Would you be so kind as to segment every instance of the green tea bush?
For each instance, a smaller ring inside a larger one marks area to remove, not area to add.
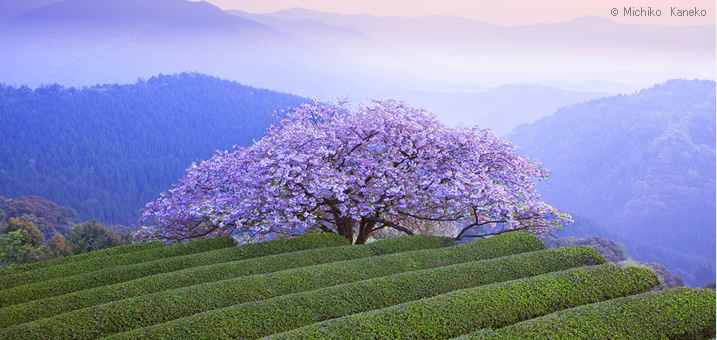
[[[619,268],[611,263],[598,266],[584,267],[486,286],[462,290],[426,299],[406,303],[378,310],[356,314],[315,324],[270,337],[272,339],[404,339],[449,338],[468,333],[484,328],[497,328],[571,307],[644,292],[660,283],[658,276],[648,268],[636,267]],[[244,332],[232,329],[231,336]],[[177,328],[178,332],[187,328]]]
[[[504,256],[518,253],[545,249],[544,245],[530,234],[513,233],[451,247],[401,252],[397,254],[381,256],[372,256],[387,243],[395,243],[399,239],[392,239],[375,242],[368,246],[334,248],[332,252],[362,253],[365,258],[304,267],[267,274],[243,277],[249,271],[265,267],[267,261],[282,261],[292,264],[304,264],[308,262],[298,258],[301,254],[291,254],[262,259],[232,262],[195,268],[147,277],[123,283],[86,290],[0,309],[0,328],[6,327],[113,301],[181,287],[196,286],[174,290],[119,302],[111,307],[145,311],[151,314],[154,308],[160,311],[159,316],[169,320],[185,316],[182,310],[166,308],[162,305],[177,300],[180,295],[193,296],[198,308],[211,309],[303,291],[415,270],[431,268]],[[205,291],[224,292],[218,296],[206,298]],[[312,261],[316,256],[311,252],[303,252]],[[402,240],[418,241],[426,238],[422,236]],[[189,304],[190,300],[184,299],[182,303]],[[431,240],[442,241],[436,238],[427,238]],[[164,310],[172,310],[167,315]]]
[[[0,269],[0,277],[38,269],[53,266],[75,262],[85,261],[94,258],[105,257],[123,254],[150,249],[157,248],[165,246],[165,244],[158,241],[152,242],[143,242],[115,247],[103,249],[86,253],[48,260],[19,266],[11,268]]]
[[[603,258],[591,248],[583,247],[518,254],[500,258],[403,273],[340,285],[258,301],[210,311],[117,335],[117,338],[223,338],[227,337],[249,339],[289,330],[316,322],[360,312],[376,309],[440,294],[459,289],[508,280],[579,266],[604,262]],[[76,319],[68,319],[65,324],[49,322],[35,326],[36,332],[31,336],[46,336],[49,329],[62,330],[71,325],[76,325]],[[122,330],[106,327],[106,333],[94,333],[87,336],[101,335]],[[97,325],[97,320],[81,323],[79,328]],[[70,333],[53,333],[52,336],[64,336]],[[9,333],[8,335],[15,337],[21,334]],[[313,279],[307,275],[306,280]]]
[[[525,321],[493,331],[487,329],[457,338],[462,340],[473,339],[565,339],[569,338],[600,339],[698,339],[715,337],[715,291],[703,289],[675,288],[663,291],[650,292],[628,297],[624,297],[564,310],[541,317]]]
[[[280,253],[320,247],[333,247],[348,244],[339,235],[324,233],[304,236],[286,240],[279,240],[213,250],[185,255],[172,257],[130,265],[114,267],[99,271],[94,271],[84,274],[60,278],[53,280],[31,283],[7,289],[0,294],[0,307],[17,304],[102,286],[114,284],[152,275],[180,270],[189,268],[264,256]],[[159,248],[156,250],[161,250],[185,246],[181,244],[175,246]],[[150,249],[145,256],[152,256]]]
[[[119,266],[130,265],[167,258],[191,254],[230,247],[235,245],[231,237],[219,237],[199,240],[176,245],[172,247],[158,247],[111,256],[96,256],[87,258],[82,261],[76,261],[13,274],[0,277],[0,287],[6,289],[25,284],[33,283],[97,271]]]

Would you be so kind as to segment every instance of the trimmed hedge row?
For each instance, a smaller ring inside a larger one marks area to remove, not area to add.
[[[708,289],[675,288],[663,291],[643,293],[643,294],[615,299],[565,310],[505,327],[495,331],[485,330],[457,338],[462,340],[471,339],[558,339],[575,338],[608,339],[698,339],[715,337],[715,292]]]
[[[545,249],[544,244],[531,234],[513,233],[495,237],[478,242],[471,242],[451,247],[403,252],[391,255],[377,256],[281,271],[275,273],[241,277],[251,265],[247,265],[245,261],[195,268],[153,276],[114,285],[101,287],[0,309],[0,328],[11,326],[121,299],[128,299],[115,303],[112,307],[126,310],[141,311],[145,319],[157,323],[189,315],[184,310],[209,310],[267,298],[404,272],[499,257],[519,253]],[[335,248],[333,252],[363,252],[363,257],[372,255],[371,248],[389,241],[385,239],[364,247]],[[286,260],[294,263],[308,263],[297,258],[298,254]],[[203,282],[210,282],[182,289],[168,290],[172,288],[191,286]],[[205,296],[207,292],[222,292],[217,295]],[[127,323],[133,324],[137,319],[133,316]],[[195,306],[180,308],[176,302],[181,300],[181,306]],[[126,298],[145,295],[135,299]],[[161,291],[159,294],[144,295]],[[263,262],[254,267],[262,267]],[[306,253],[312,258],[316,256]]]
[[[170,247],[158,247],[110,256],[101,256],[88,258],[82,261],[76,261],[47,267],[0,277],[0,287],[6,289],[30,283],[34,283],[97,271],[119,266],[136,264],[161,259],[226,248],[236,246],[231,237],[217,237],[217,238],[197,240]]]
[[[340,283],[344,279],[360,280],[372,277],[388,275],[402,271],[433,267],[454,263],[474,261],[482,257],[497,256],[496,250],[506,248],[506,244],[513,244],[514,249],[529,251],[539,247],[533,242],[523,242],[525,246],[515,246],[514,242],[487,242],[482,246],[468,246],[437,248],[454,244],[447,239],[423,236],[378,241],[365,246],[351,246],[334,248],[329,251],[307,251],[242,261],[238,261],[193,268],[151,276],[107,286],[103,286],[17,305],[0,308],[0,328],[7,327],[113,301],[184,287],[194,286],[207,282],[207,284],[188,288],[163,295],[182,294],[198,297],[202,289],[231,291],[240,290],[237,294],[232,293],[227,301],[240,300],[243,287],[269,285],[272,289],[263,293],[278,291],[277,282],[293,282],[282,286],[287,292],[315,289],[312,284],[322,284],[326,281],[329,286]],[[322,265],[320,272],[317,267],[306,267],[286,273],[286,269],[322,263],[363,257],[368,259],[337,262],[332,266]],[[307,277],[324,276],[324,270],[331,271],[333,280],[292,280],[291,274]],[[285,270],[276,275],[252,277],[244,276],[267,271]],[[397,252],[424,248],[429,249],[384,256],[373,256],[382,253]],[[127,305],[131,299],[120,304]],[[240,302],[235,302],[223,306],[233,305]]]
[[[626,267],[621,270],[611,263],[599,266],[584,267],[486,286],[468,289],[434,297],[318,323],[284,333],[272,335],[269,339],[345,339],[349,338],[362,339],[388,338],[395,339],[450,338],[488,327],[501,327],[571,307],[644,292],[660,283],[658,276],[648,268]],[[175,329],[181,332],[185,329]]]
[[[166,246],[164,243],[156,241],[152,242],[143,242],[127,245],[103,249],[86,253],[38,262],[11,268],[0,269],[0,277],[21,272],[25,272],[42,268],[87,260],[93,258],[124,254],[133,252],[162,247]]]
[[[604,262],[603,258],[591,247],[575,248],[519,254],[500,258],[403,273],[268,299],[205,312],[180,319],[116,335],[116,338],[128,339],[147,338],[234,338],[251,339],[289,330],[316,322],[359,312],[372,310],[468,287],[519,278],[566,268]],[[36,328],[41,332],[50,328],[66,328],[66,325],[48,323]]]
[[[0,294],[0,307],[8,306],[65,294],[91,288],[114,284],[152,275],[180,270],[189,268],[260,257],[280,253],[284,253],[320,247],[334,247],[348,244],[346,239],[335,234],[323,233],[302,236],[286,240],[277,240],[236,247],[232,247],[167,258],[125,266],[120,266],[73,276],[64,277],[53,280],[31,283],[7,289]],[[176,246],[157,249],[170,249]],[[175,247],[185,246],[182,244]]]

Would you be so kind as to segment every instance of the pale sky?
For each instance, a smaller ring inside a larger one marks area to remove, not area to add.
[[[501,25],[522,25],[559,22],[590,15],[603,17],[626,23],[665,25],[715,25],[715,0],[545,0],[541,1],[529,0],[488,0],[484,1],[470,0],[207,0],[211,3],[223,9],[237,9],[253,13],[265,13],[299,7],[320,11],[344,14],[371,14],[381,16],[399,15],[412,17],[437,14],[459,16]],[[625,9],[631,7],[636,10],[632,13],[644,16],[625,16]],[[690,14],[686,12],[679,13],[675,10],[692,10],[695,15],[690,17],[673,15]],[[617,16],[612,15],[612,9],[617,9]]]

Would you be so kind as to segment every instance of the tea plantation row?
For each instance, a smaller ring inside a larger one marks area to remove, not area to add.
[[[344,238],[331,234],[318,234],[235,247],[229,238],[210,239],[169,246],[154,243],[129,246],[0,271],[0,339],[125,339],[320,338],[346,339],[495,338],[574,338],[657,338],[715,337],[715,291],[687,289],[664,290],[659,276],[647,268],[635,267],[618,268],[608,263],[591,247],[575,247],[547,250],[541,241],[529,234],[515,233],[458,245],[451,239],[429,236],[409,236],[378,241],[360,246],[350,246]]]

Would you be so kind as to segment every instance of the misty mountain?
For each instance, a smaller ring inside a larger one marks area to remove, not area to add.
[[[310,57],[303,52],[312,51],[324,55],[326,59],[335,58],[335,53],[320,43],[298,38],[288,33],[228,14],[208,3],[179,0],[142,1],[138,0],[62,0],[0,20],[0,44],[9,48],[0,57],[0,62],[9,67],[0,68],[0,81],[15,85],[29,84],[34,86],[56,82],[68,85],[85,86],[100,83],[132,83],[139,77],[147,77],[160,73],[174,73],[193,71],[242,80],[260,86],[284,80],[288,87],[307,79],[317,82],[331,83],[330,77],[313,70]]]
[[[596,237],[620,243],[624,245],[629,256],[634,259],[659,263],[667,267],[673,274],[682,278],[687,285],[693,287],[702,287],[710,281],[714,280],[715,261],[713,257],[708,258],[656,245],[650,241],[628,236],[623,236],[605,226],[579,215],[572,215],[576,223],[561,230],[553,231],[550,235],[563,238],[567,237],[590,238]]]
[[[680,76],[707,71],[706,77],[714,77],[714,40],[713,31],[703,27],[673,28],[618,24],[605,19],[583,18],[564,23],[518,27],[503,27],[457,17],[439,16],[416,18],[336,15],[302,10],[293,10],[260,15],[237,11],[225,12],[208,3],[182,0],[65,0],[46,3],[34,0],[23,11],[0,20],[0,46],[6,47],[0,55],[0,83],[16,86],[28,84],[32,87],[55,83],[77,87],[108,83],[132,84],[137,78],[189,71],[212,75],[246,84],[328,101],[348,98],[357,102],[390,98],[404,100],[409,105],[427,108],[449,125],[482,125],[501,135],[520,123],[528,123],[552,113],[560,107],[635,88],[634,82],[659,82],[676,73]],[[503,86],[513,83],[534,85]],[[626,47],[630,39],[638,42]]]
[[[138,0],[63,0],[27,7],[25,11],[0,20],[0,45],[8,48],[0,56],[0,82],[16,86],[29,83],[32,87],[54,83],[77,87],[106,83],[133,83],[138,77],[194,71],[265,88],[269,88],[327,101],[348,98],[358,102],[389,98],[404,100],[410,105],[427,108],[448,124],[482,125],[503,133],[520,123],[530,122],[553,112],[560,107],[603,95],[545,88],[528,90],[523,86],[504,87],[495,90],[475,84],[442,83],[418,74],[416,70],[441,68],[432,64],[421,64],[426,51],[401,48],[396,42],[370,36],[357,28],[315,20],[287,20],[233,11],[231,15],[208,3],[179,0],[142,1]],[[412,69],[395,66],[417,63]]]
[[[371,37],[408,46],[415,44],[427,44],[440,47],[454,45],[461,45],[469,47],[487,43],[502,45],[545,46],[599,49],[617,49],[628,53],[634,51],[644,53],[648,50],[657,49],[668,51],[673,55],[679,53],[712,55],[715,42],[707,43],[715,34],[710,26],[684,26],[680,27],[652,25],[626,25],[595,16],[588,16],[553,24],[538,24],[522,26],[502,26],[460,17],[440,15],[416,17],[405,17],[397,16],[381,17],[363,14],[359,15],[348,15],[320,12],[299,8],[264,14],[251,14],[238,11],[227,11],[232,14],[273,25],[282,19],[285,29],[288,22],[305,23],[309,21],[320,22],[333,26],[350,28]]]
[[[58,0],[25,0],[21,1],[13,0],[0,0],[0,21],[4,18],[12,16],[34,9],[34,8],[44,6],[53,2],[60,1]]]
[[[579,18],[561,23],[506,27],[453,16],[430,16],[411,18],[395,16],[379,17],[368,15],[346,15],[318,12],[299,8],[260,15],[248,15],[236,12],[232,13],[269,25],[275,24],[276,20],[293,21],[299,24],[308,20],[320,21],[329,25],[351,28],[391,45],[394,49],[407,51],[406,58],[393,57],[399,61],[393,65],[427,77],[432,69],[423,67],[429,65],[440,68],[440,74],[431,75],[446,80],[469,82],[471,77],[481,77],[483,81],[496,79],[503,83],[519,81],[548,81],[559,76],[564,81],[606,80],[619,81],[641,87],[675,76],[713,78],[715,69],[715,26],[690,26],[680,27],[649,25],[628,25],[593,16]]]
[[[442,122],[452,126],[468,126],[477,125],[490,128],[496,135],[501,136],[522,123],[530,123],[538,119],[552,114],[561,107],[597,98],[607,96],[603,93],[569,91],[551,87],[534,84],[512,84],[478,92],[468,92],[446,93],[426,91],[413,91],[398,89],[387,89],[380,92],[376,92],[373,98],[402,100],[410,104],[421,103],[421,107],[435,113]]]
[[[715,82],[700,80],[672,80],[632,94],[608,97],[566,107],[551,115],[533,123],[519,126],[504,136],[518,146],[520,153],[542,162],[552,173],[551,179],[538,185],[546,201],[561,209],[583,216],[603,225],[616,234],[677,252],[702,257],[714,266],[715,234]]]
[[[254,88],[208,76],[186,73],[172,76],[161,75],[129,85],[99,85],[80,89],[55,85],[37,88],[0,86],[0,196],[15,197],[26,195],[38,195],[76,210],[82,220],[97,219],[105,223],[134,224],[142,207],[176,182],[190,163],[211,157],[215,150],[229,150],[234,145],[248,146],[262,137],[265,130],[276,119],[267,113],[306,103],[308,99],[278,92]]]

